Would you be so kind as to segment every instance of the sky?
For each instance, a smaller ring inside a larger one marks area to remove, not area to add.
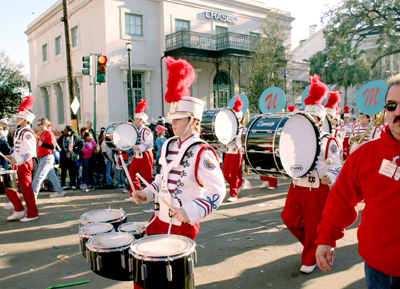
[[[1,5],[0,16],[0,37],[1,41],[0,46],[0,51],[5,51],[12,61],[16,63],[23,63],[25,67],[25,73],[29,76],[29,48],[27,40],[27,35],[24,33],[27,29],[28,25],[54,4],[58,1],[56,0],[0,0]],[[296,18],[292,24],[291,38],[292,48],[295,48],[301,39],[307,39],[309,35],[309,26],[317,24],[317,31],[322,28],[321,17],[323,13],[327,8],[338,4],[340,0],[309,0],[305,1],[295,0],[258,0],[265,2],[268,6],[291,12],[292,17]]]

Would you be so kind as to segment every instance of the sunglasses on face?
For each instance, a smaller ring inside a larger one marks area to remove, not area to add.
[[[400,102],[388,102],[384,107],[386,110],[391,112],[396,110],[397,107]]]

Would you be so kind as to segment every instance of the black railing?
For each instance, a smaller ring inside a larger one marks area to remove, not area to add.
[[[235,49],[249,51],[253,51],[257,40],[257,36],[245,35],[236,33],[228,32],[217,35],[196,32],[190,31],[179,31],[172,34],[166,35],[166,51],[170,51],[176,49],[185,47],[186,48],[194,48],[214,51],[218,51],[226,49]]]

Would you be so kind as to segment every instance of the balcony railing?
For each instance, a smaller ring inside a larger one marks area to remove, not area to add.
[[[228,49],[234,49],[248,51],[253,51],[257,40],[257,36],[245,35],[236,33],[228,32],[222,34],[216,35],[209,34],[190,31],[179,31],[172,34],[166,35],[166,51],[169,51],[180,48],[194,48],[213,51],[218,51]]]

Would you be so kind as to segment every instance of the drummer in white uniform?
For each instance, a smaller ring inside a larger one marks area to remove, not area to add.
[[[205,142],[200,139],[200,122],[202,118],[204,104],[202,100],[187,96],[190,95],[190,86],[194,79],[194,69],[187,61],[182,59],[176,60],[168,56],[165,60],[168,64],[169,76],[166,98],[167,102],[172,99],[167,97],[172,95],[174,103],[171,105],[172,109],[168,118],[172,124],[175,137],[168,139],[162,147],[160,159],[161,173],[157,175],[151,186],[156,191],[174,208],[173,212],[154,194],[150,188],[146,188],[142,191],[137,191],[133,198],[136,203],[155,201],[156,207],[156,212],[152,217],[147,230],[147,235],[164,234],[171,233],[185,236],[194,240],[199,231],[201,220],[216,210],[222,202],[226,194],[224,179],[215,151]],[[183,70],[187,72],[181,79],[179,74],[175,76],[174,72],[179,72]],[[179,87],[187,85],[186,89],[179,90]],[[136,283],[134,288],[140,288]]]
[[[226,195],[226,189],[224,179],[215,151],[205,142],[200,139],[200,122],[202,118],[204,102],[199,99],[179,94],[177,103],[171,106],[176,108],[171,112],[168,118],[171,122],[176,137],[168,139],[163,145],[160,158],[161,172],[155,179],[151,185],[158,192],[176,209],[171,213],[167,206],[157,198],[149,188],[136,192],[138,197],[133,197],[136,203],[155,201],[159,206],[159,210],[151,219],[155,218],[154,222],[147,229],[147,235],[167,233],[171,225],[170,233],[184,235],[194,240],[199,230],[200,225],[199,221],[217,209]],[[173,82],[170,80],[176,77],[173,73],[178,66],[185,67],[190,73],[194,68],[185,60],[178,60],[168,57],[167,60],[169,72],[169,84]],[[169,85],[168,90],[175,89]],[[176,90],[176,94],[180,93]]]
[[[326,115],[326,111],[322,103],[323,99],[327,96],[328,90],[325,84],[320,81],[319,76],[315,75],[311,77],[311,88],[308,96],[305,100],[306,107],[305,112],[309,114],[316,122],[320,130],[320,134],[321,152],[315,170],[307,177],[292,182],[286,199],[285,206],[281,215],[282,218],[289,231],[300,241],[301,245],[298,250],[298,253],[302,253],[302,264],[300,271],[307,274],[313,272],[316,266],[315,252],[317,247],[314,242],[317,237],[316,229],[319,223],[322,219],[322,214],[329,191],[330,187],[334,184],[341,170],[340,154],[338,145],[336,140],[327,133],[322,131],[323,121]],[[332,161],[331,165],[327,166],[326,161],[328,158]]]

